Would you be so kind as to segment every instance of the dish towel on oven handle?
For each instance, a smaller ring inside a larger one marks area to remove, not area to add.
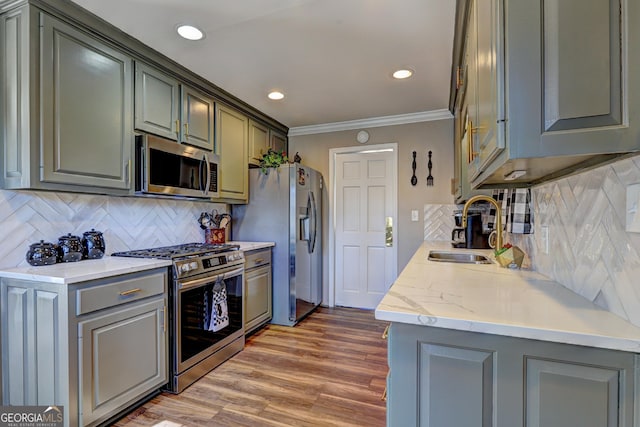
[[[229,320],[226,287],[222,279],[219,279],[214,285],[214,286],[205,290],[204,299],[204,323],[203,328],[208,331],[215,332],[222,330],[229,325]]]

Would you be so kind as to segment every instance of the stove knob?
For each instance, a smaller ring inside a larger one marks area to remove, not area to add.
[[[185,263],[183,264],[181,264],[179,268],[181,274],[182,273],[187,273],[190,269],[189,264]]]
[[[198,263],[195,261],[191,261],[193,262],[189,263],[189,270],[196,270],[198,267]]]

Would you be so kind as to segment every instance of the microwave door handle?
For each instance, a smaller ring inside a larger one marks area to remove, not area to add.
[[[210,177],[209,163],[208,158],[206,153],[205,153],[200,163],[199,171],[200,181],[200,190],[202,191],[203,195],[207,195],[208,193]],[[207,175],[203,177],[203,171]]]
[[[208,154],[205,154],[206,174],[207,174],[204,195],[208,195],[211,185],[211,164],[209,160]]]

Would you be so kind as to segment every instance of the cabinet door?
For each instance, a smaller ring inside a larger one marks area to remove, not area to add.
[[[527,358],[525,362],[526,383],[525,390],[526,426],[531,427],[557,426],[574,427],[618,427],[622,425],[619,420],[620,371],[614,368],[583,365],[569,362]]]
[[[272,290],[271,265],[267,265],[247,272],[245,276],[245,331],[249,332],[255,328],[271,319],[272,315]]]
[[[144,303],[136,303],[78,323],[79,344],[79,393],[82,408],[80,424],[85,425],[104,418],[127,406],[138,398],[167,383],[165,298],[158,298]]]
[[[288,147],[287,146],[287,137],[277,131],[271,130],[270,133],[270,148],[279,153],[283,152],[287,152]]]
[[[467,137],[466,146],[467,155],[463,160],[463,165],[469,169],[469,175],[474,174],[471,168],[474,158],[478,155],[477,148],[478,108],[477,99],[478,84],[477,63],[477,39],[476,24],[477,26],[476,14],[477,2],[473,0],[469,1],[469,18],[466,36],[464,60],[464,74],[466,88],[465,97],[466,100],[461,111],[464,122],[462,125],[464,130],[468,132]]]
[[[503,61],[501,56],[502,48],[501,36],[502,32],[501,8],[499,0],[474,0],[470,16],[472,33],[472,44],[470,54],[473,58],[470,63],[471,71],[475,79],[474,85],[473,116],[474,123],[471,128],[472,136],[472,158],[470,179],[474,179],[505,147],[503,114],[504,104],[502,77],[502,67]]]
[[[525,155],[538,148],[541,155],[554,154],[585,154],[603,152],[616,152],[638,147],[636,114],[629,114],[627,123],[624,112],[625,107],[636,113],[640,104],[628,89],[638,87],[638,48],[630,44],[638,41],[637,25],[623,25],[637,17],[637,4],[616,0],[581,0],[559,1],[555,0],[518,5],[514,10],[509,9],[509,18],[522,27],[519,32],[509,31],[508,35],[522,47],[515,51],[509,51],[509,70],[519,77],[520,84],[509,98],[515,114],[522,118],[512,130],[515,141],[526,138],[540,144],[518,144],[518,151]]]
[[[130,188],[130,161],[133,136],[132,120],[132,60],[124,54],[49,16],[41,14],[42,40],[40,55],[42,71],[41,76],[42,148],[41,180],[47,182],[122,189]]]
[[[22,188],[30,186],[30,164],[32,160],[32,155],[30,151],[30,118],[29,114],[30,102],[30,74],[35,72],[29,68],[30,53],[29,46],[31,36],[39,34],[35,26],[39,23],[31,18],[35,12],[27,5],[6,13],[0,16],[0,97],[0,121],[2,129],[0,133],[0,147],[3,147],[3,160],[0,164],[2,171],[2,188]]]
[[[462,426],[490,427],[494,425],[494,393],[496,389],[494,367],[497,359],[494,352],[481,348],[473,348],[474,343],[439,344],[430,339],[427,329],[422,327],[408,328],[403,325],[391,324],[389,338],[389,360],[390,372],[387,398],[388,426],[422,426],[439,427]]]
[[[185,143],[212,151],[214,150],[214,101],[206,95],[187,86],[183,85],[181,87],[182,109],[181,113],[182,133],[181,141]]]
[[[638,355],[624,352],[433,327],[391,323],[388,358],[391,371],[387,402],[388,425],[409,426],[465,426],[590,427],[632,427],[637,406],[635,395],[638,361]]]
[[[65,405],[65,410],[69,410],[68,385],[69,373],[65,362],[68,354],[65,329],[67,324],[64,296],[59,293],[60,289],[52,285],[50,290],[34,288],[32,282],[10,281],[3,279],[1,305],[2,318],[0,323],[2,335],[3,404],[8,405]]]
[[[266,153],[269,146],[269,129],[266,127],[252,120],[249,120],[249,146],[248,151],[249,155],[248,162],[249,164],[258,165],[262,155]]]
[[[143,63],[136,62],[135,67],[135,128],[173,140],[177,140],[180,132],[179,113],[179,84],[177,80]]]
[[[219,188],[220,197],[233,200],[246,201],[248,197],[248,166],[247,162],[248,130],[248,118],[240,112],[223,105],[217,104],[216,139],[216,147],[217,153],[220,157]]]

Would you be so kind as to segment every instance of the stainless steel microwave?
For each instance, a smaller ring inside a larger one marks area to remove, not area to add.
[[[218,156],[210,152],[152,135],[145,134],[136,136],[136,180],[135,187],[137,193],[200,198],[215,198],[219,196],[218,185]]]

